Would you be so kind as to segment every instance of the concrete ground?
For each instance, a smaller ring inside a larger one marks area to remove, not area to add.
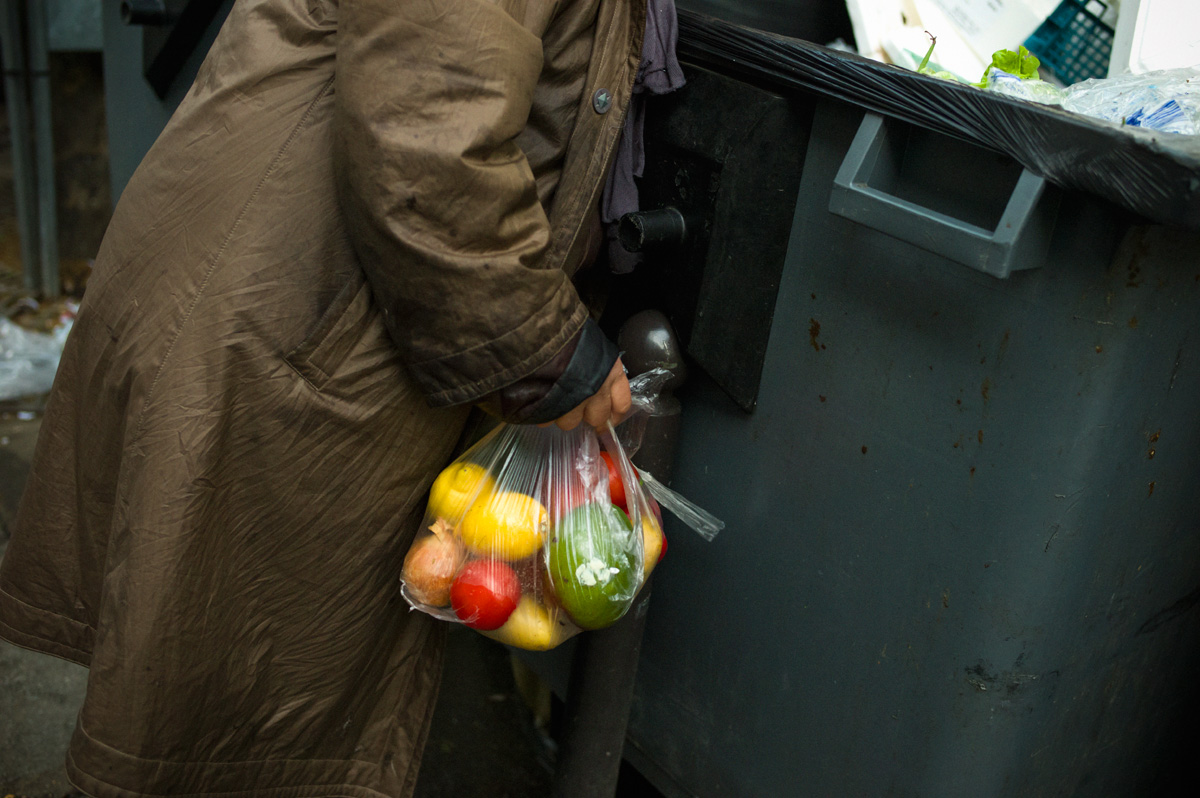
[[[0,641],[0,794],[12,793],[31,796],[60,796],[71,792],[63,771],[63,755],[83,693],[87,671],[77,665],[54,658],[29,652]],[[39,423],[36,419],[26,420],[17,416],[30,411],[11,407],[6,411],[0,411],[0,560],[7,545],[7,528],[23,486]]]

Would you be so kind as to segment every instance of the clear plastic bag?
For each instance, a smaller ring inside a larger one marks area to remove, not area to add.
[[[987,73],[984,85],[987,91],[1037,103],[1053,105],[1061,105],[1065,90],[1053,84],[1039,79],[1022,78],[991,66]]]
[[[555,647],[581,630],[604,628],[622,618],[662,554],[664,537],[651,500],[635,479],[633,467],[613,436],[581,428],[566,433],[556,427],[501,425],[443,471],[432,487],[421,532],[407,554],[402,574],[402,593],[411,606],[441,619],[461,622],[503,643],[533,651]]]
[[[1106,79],[1094,79],[1072,85],[1063,91],[1062,106],[1067,110],[1130,127],[1139,127],[1157,131],[1188,135],[1200,134],[1200,66],[1194,67],[1124,75]]]
[[[401,576],[403,596],[412,607],[446,621],[463,623],[502,643],[533,651],[551,649],[581,631],[606,628],[624,615],[667,549],[658,497],[709,541],[724,524],[645,473],[636,471],[611,425],[603,434],[583,425],[567,433],[553,426],[500,425],[442,471],[432,486],[422,527],[405,558]],[[642,414],[663,383],[639,387],[637,395]]]

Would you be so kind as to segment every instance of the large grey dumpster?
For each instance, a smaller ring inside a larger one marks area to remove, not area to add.
[[[686,335],[729,302],[739,303],[732,274],[778,290],[772,307],[724,327],[732,338],[766,327],[760,362],[749,345],[731,353],[740,370],[714,356],[710,329],[687,387],[673,486],[726,520],[728,528],[710,545],[669,521],[670,553],[655,579],[625,754],[669,796],[1134,796],[1166,794],[1195,694],[1200,593],[1200,421],[1200,245],[1195,157],[1161,142],[979,95],[974,99],[930,80],[685,16],[684,42],[694,88],[711,105],[709,69],[745,79],[741,108],[762,84],[774,89],[812,127],[790,145],[805,148],[785,253],[774,271],[755,251],[661,255],[662,297]],[[717,204],[746,161],[681,136],[673,120],[696,113],[686,92],[651,109],[648,152],[676,178],[647,175],[647,199],[699,215],[708,244],[722,225],[677,191],[703,172]],[[733,44],[728,52],[694,46],[699,31]],[[1006,119],[1012,125],[988,141],[980,131]]]

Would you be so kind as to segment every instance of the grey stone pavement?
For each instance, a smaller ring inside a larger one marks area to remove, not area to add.
[[[531,798],[549,794],[553,757],[549,738],[535,727],[534,714],[517,689],[508,651],[465,628],[454,627],[450,633],[445,676],[416,792],[417,798]],[[85,689],[87,672],[83,667],[0,642],[0,798],[11,794],[33,798],[62,798],[73,793],[64,772],[65,751]],[[7,544],[9,524],[24,483],[39,424],[38,419],[24,420],[0,406],[0,559]],[[621,794],[633,794],[622,787]]]
[[[63,771],[63,755],[83,693],[87,670],[72,663],[23,650],[0,641],[0,794],[60,796],[71,792]],[[23,485],[39,425],[37,420],[23,420],[17,417],[18,407],[10,411],[0,411],[0,560],[7,545],[9,524]]]

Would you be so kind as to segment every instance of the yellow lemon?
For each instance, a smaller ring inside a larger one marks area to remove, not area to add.
[[[483,633],[487,636],[504,644],[532,651],[543,651],[555,647],[569,636],[566,624],[560,621],[545,607],[526,594],[520,600],[517,607],[502,626],[495,630]]]
[[[468,508],[461,527],[461,537],[468,547],[477,554],[513,561],[530,556],[540,548],[549,524],[548,514],[542,503],[522,493],[502,491],[483,496]]]
[[[445,519],[453,525],[460,520],[476,497],[482,498],[493,492],[495,485],[494,481],[484,468],[476,464],[467,462],[455,462],[441,472],[431,487],[428,505],[428,514],[433,517]]]
[[[647,512],[642,518],[643,550],[644,557],[642,583],[647,579],[658,562],[663,549],[664,536],[656,518]]]

